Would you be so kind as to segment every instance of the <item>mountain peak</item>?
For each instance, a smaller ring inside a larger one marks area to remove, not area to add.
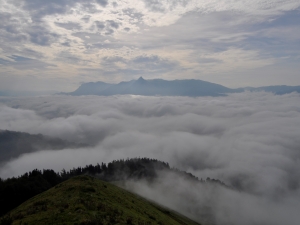
[[[142,76],[140,77],[139,77],[137,81],[145,81],[145,80]]]
[[[141,85],[142,84],[146,84],[147,83],[147,79],[146,81],[142,76],[140,77],[139,78],[136,82],[136,83]]]

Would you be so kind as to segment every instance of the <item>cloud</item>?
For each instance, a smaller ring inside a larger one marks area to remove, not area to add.
[[[74,54],[69,51],[63,51],[61,52],[57,55],[57,56],[56,60],[59,61],[64,61],[65,63],[77,65],[82,64],[84,65],[85,64],[89,61],[87,60],[82,60],[80,56]],[[67,46],[71,44],[67,42],[66,43],[62,43],[62,45],[67,45]]]
[[[86,23],[88,23],[91,17],[90,15],[86,15],[82,17],[81,20],[82,20]]]
[[[96,0],[97,3],[104,7],[108,4],[108,1],[106,0]]]
[[[104,23],[99,21],[95,21],[95,23],[98,29],[102,30],[104,27],[105,29],[105,27]]]
[[[165,58],[160,57],[156,55],[142,55],[131,59],[127,59],[122,57],[102,57],[102,69],[99,69],[103,75],[112,76],[128,75],[128,76],[132,75],[139,76],[143,75],[146,77],[157,74],[157,75],[162,73],[175,71],[174,70],[179,67],[178,62],[169,60]]]
[[[80,30],[81,27],[80,24],[70,22],[66,23],[60,23],[56,22],[55,24],[58,26],[62,27],[68,30]]]
[[[21,70],[28,69],[32,70],[37,69],[45,69],[49,67],[53,67],[54,65],[42,62],[42,61],[30,58],[20,56],[16,55],[11,55],[13,56],[7,56],[8,60],[6,60],[0,59],[0,65],[13,65],[15,69]],[[30,66],[29,64],[30,62]]]
[[[0,168],[0,177],[16,176],[35,168],[51,168],[58,171],[88,164],[93,164],[131,157],[146,157],[155,158],[168,162],[172,166],[192,173],[200,178],[209,177],[219,179],[232,186],[235,190],[220,187],[195,185],[176,177],[172,174],[160,174],[160,180],[150,186],[146,183],[128,183],[127,187],[147,197],[155,199],[159,202],[198,220],[208,218],[219,224],[297,224],[299,220],[298,209],[300,205],[300,157],[299,146],[300,120],[299,93],[278,96],[268,93],[240,93],[222,97],[201,97],[197,98],[175,97],[112,96],[108,97],[94,96],[73,97],[69,96],[50,96],[30,98],[0,98],[0,117],[1,129],[5,129],[46,135],[60,138],[73,142],[87,143],[93,146],[89,148],[56,150],[56,151],[43,150],[39,152],[25,154],[8,162]]]
[[[109,26],[113,28],[118,29],[119,27],[119,23],[112,20],[108,20],[106,21]]]
[[[133,185],[128,182],[128,187],[147,197],[158,199],[161,203],[199,220],[203,217],[203,207],[214,209],[209,211],[210,217],[218,224],[228,223],[235,224],[296,224],[299,219],[296,209],[300,206],[300,191],[299,175],[300,144],[298,136],[300,124],[299,94],[276,96],[266,93],[241,93],[218,98],[206,97],[197,98],[175,97],[162,97],[114,96],[109,97],[89,96],[76,97],[64,96],[29,98],[1,98],[0,117],[1,129],[29,132],[33,134],[40,133],[74,142],[90,143],[95,147],[79,149],[67,149],[59,151],[43,151],[24,155],[9,162],[0,169],[0,177],[15,176],[32,169],[52,168],[58,171],[92,163],[107,162],[116,159],[131,157],[144,157],[157,158],[168,162],[173,166],[189,171],[201,178],[211,177],[219,179],[241,191],[239,192],[218,187],[206,188],[202,186],[195,186],[185,181],[179,180],[171,174],[161,174],[161,181],[150,187],[143,183]]]
[[[241,224],[245,225],[256,224],[280,224],[284,223],[293,225],[298,223],[299,217],[296,209],[299,205],[299,193],[295,193],[283,200],[278,200],[273,201],[263,196],[252,195],[244,192],[239,192],[216,185],[207,183],[205,184],[198,184],[179,177],[171,173],[162,173],[156,183],[138,182],[127,182],[126,187],[130,190],[143,196],[149,199],[154,199],[161,204],[178,211],[186,215],[195,220],[205,224]],[[290,198],[296,198],[296,200]]]

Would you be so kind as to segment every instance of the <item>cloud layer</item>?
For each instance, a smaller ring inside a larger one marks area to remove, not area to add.
[[[207,190],[176,179],[169,174],[163,175],[160,183],[151,189],[142,183],[131,188],[148,197],[165,196],[157,199],[163,203],[176,208],[197,219],[197,214],[205,204],[213,208],[214,218],[218,224],[297,224],[299,217],[296,211],[300,205],[300,143],[299,139],[300,127],[300,119],[299,94],[292,94],[277,96],[267,93],[243,93],[233,94],[226,97],[203,97],[199,98],[171,97],[113,96],[109,97],[91,96],[74,97],[68,96],[59,96],[28,98],[1,98],[0,115],[1,129],[28,132],[33,134],[40,133],[70,141],[90,144],[95,147],[76,149],[66,149],[59,151],[42,151],[24,155],[9,162],[0,169],[0,177],[16,176],[35,168],[53,168],[58,171],[92,163],[107,162],[117,159],[131,157],[150,157],[169,162],[171,166],[191,172],[200,178],[209,177],[219,179],[241,191],[239,192],[225,189]],[[188,199],[194,199],[192,210]],[[207,203],[208,197],[213,199]],[[172,191],[165,192],[172,187]]]

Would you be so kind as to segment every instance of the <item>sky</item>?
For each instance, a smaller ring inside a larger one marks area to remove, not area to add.
[[[99,81],[114,83],[136,79],[141,76],[147,79],[199,79],[231,87],[261,86],[286,84],[287,85],[300,85],[300,4],[299,0],[181,0],[121,0],[117,1],[105,0],[82,1],[78,0],[0,0],[0,91],[34,91],[38,92],[65,91],[74,91],[81,83]]]
[[[238,225],[298,225],[300,220],[299,210],[300,204],[300,94],[294,93],[283,95],[261,92],[243,92],[220,97],[173,97],[120,96],[71,96],[7,97],[0,97],[0,129],[45,135],[73,142],[88,144],[89,147],[75,148],[66,148],[61,150],[41,149],[35,152],[25,153],[0,164],[0,177],[5,178],[21,175],[34,169],[53,169],[58,172],[76,167],[122,159],[138,157],[148,157],[168,162],[170,166],[189,172],[202,179],[209,177],[220,180],[234,189],[196,185],[173,174],[159,174],[158,182],[150,185],[142,182],[128,184],[129,188],[143,196],[156,201],[199,221],[204,207],[212,209],[213,217],[217,225],[229,224]]]

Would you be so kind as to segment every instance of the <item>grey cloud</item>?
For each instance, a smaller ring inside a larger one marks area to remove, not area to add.
[[[146,7],[148,7],[151,11],[158,12],[164,12],[166,10],[163,5],[161,1],[157,0],[144,0]]]
[[[95,6],[95,5],[90,2],[86,3],[80,2],[81,3],[81,7],[87,12],[93,14],[97,13],[101,13],[101,10],[98,10]]]
[[[197,62],[201,64],[212,63],[219,63],[223,61],[217,59],[211,58],[199,58],[198,57]]]
[[[157,0],[143,0],[145,3],[146,7],[150,9],[152,11],[156,12],[160,12],[162,13],[166,11],[167,10],[172,10],[178,6],[179,5],[183,6],[184,8],[188,3],[190,1],[186,0],[173,0],[168,2],[166,7],[161,1]]]
[[[25,0],[23,6],[24,9],[31,13],[32,17],[36,18],[34,19],[39,19],[47,15],[60,14],[64,14],[68,12],[72,7],[79,3],[89,11],[91,12],[95,12],[97,11],[93,5],[92,3],[97,3],[103,7],[104,7],[108,4],[108,0],[97,0],[89,2],[86,3],[79,0],[53,0],[49,1],[31,0]],[[14,3],[16,5],[20,4],[16,0]]]
[[[131,8],[125,8],[127,9],[123,9],[122,11],[125,15],[130,16],[130,17],[135,19],[136,20],[141,21],[144,15],[145,14],[143,14],[139,12],[135,9]]]
[[[116,41],[116,40],[111,37],[107,36],[97,33],[78,32],[77,32],[72,35],[79,38],[87,42],[85,43],[86,49],[91,48],[91,49],[106,48],[111,48],[113,49],[122,47],[122,45]],[[105,26],[102,29],[102,24],[100,21],[99,25],[101,29],[98,30],[101,31]],[[105,43],[106,39],[110,41],[110,43]],[[88,35],[88,39],[87,37]]]
[[[115,20],[108,20],[106,21],[110,28],[111,27],[117,29],[119,28],[119,23],[114,21]]]
[[[82,20],[86,23],[88,23],[90,20],[91,16],[89,15],[87,15],[83,17],[82,16]]]
[[[81,65],[85,65],[88,61],[88,60],[83,59],[80,57],[68,51],[62,51],[57,54],[56,60],[61,62],[62,61],[66,63],[73,64]],[[62,43],[62,45],[68,46],[69,44],[69,42],[65,42],[67,43]]]
[[[145,68],[153,70],[169,70],[170,68],[174,68],[176,65],[177,64],[168,60],[155,55],[151,56],[139,56],[135,58],[131,61],[131,63],[139,68]]]
[[[221,97],[202,97],[198,98],[174,97],[112,96],[108,97],[92,96],[73,97],[69,96],[54,96],[34,98],[0,98],[0,119],[1,129],[29,132],[33,134],[41,133],[48,136],[57,137],[70,141],[93,144],[92,148],[68,149],[57,151],[43,151],[22,156],[0,168],[0,177],[17,175],[34,168],[53,168],[59,171],[64,167],[69,169],[91,163],[108,162],[115,159],[131,157],[144,157],[157,158],[168,162],[173,166],[190,172],[204,179],[208,177],[219,179],[239,190],[199,186],[180,179],[171,174],[161,174],[161,181],[150,186],[144,183],[128,184],[128,187],[146,197],[157,199],[161,203],[201,221],[203,209],[213,209],[208,211],[216,224],[298,224],[299,218],[297,210],[300,206],[300,154],[299,149],[300,117],[299,94],[292,94],[277,96],[267,93],[242,93]],[[116,57],[105,59],[108,64],[125,59]],[[135,60],[141,63],[148,62],[144,57]]]
[[[45,29],[44,27],[40,26],[34,26],[29,29],[28,33],[30,37],[30,41],[35,44],[43,46],[48,46],[52,44],[58,37],[58,35],[54,33],[52,33]]]
[[[61,43],[61,45],[68,47],[72,46],[71,45],[70,42],[66,41],[66,42]]]
[[[189,0],[173,0],[171,3],[170,7],[168,8],[171,10],[173,10],[176,6],[180,5],[184,7],[189,3]]]
[[[51,66],[55,66],[55,65],[47,63],[44,62],[39,60],[21,56],[17,55],[14,55],[10,56],[6,56],[12,60],[13,61],[5,60],[1,60],[0,58],[0,64],[14,67],[14,68],[19,70],[36,69],[44,69]],[[33,52],[28,51],[31,53]]]
[[[95,21],[96,26],[99,30],[103,30],[101,29],[105,28],[105,24],[103,22],[99,21]]]
[[[104,65],[106,65],[110,66],[115,63],[118,62],[126,62],[127,60],[122,57],[118,56],[114,56],[116,57],[103,57],[102,60]]]
[[[20,21],[15,18],[13,14],[9,13],[1,13],[0,16],[0,20],[2,21],[0,25],[0,40],[1,40],[6,43],[10,42],[14,42],[18,43],[19,42],[25,41],[28,39],[27,35],[23,32],[20,25]]]
[[[79,1],[63,0],[53,0],[49,1],[31,0],[25,0],[24,3],[23,7],[24,9],[29,11],[35,18],[39,18],[43,17],[47,15],[56,14],[61,14],[66,13],[69,8],[77,3]]]
[[[114,30],[109,28],[107,28],[104,34],[107,35],[112,35],[114,32]]]
[[[104,31],[105,36],[106,35],[111,35],[116,31],[113,29],[118,29],[120,25],[120,23],[113,20],[107,20],[105,21],[95,21],[95,23],[94,23],[97,28],[100,32],[103,31]]]
[[[5,64],[9,64],[11,62],[9,60],[1,59],[0,60],[0,64],[5,65]]]
[[[101,69],[102,73],[111,75],[116,74],[114,75],[122,74],[131,75],[140,74],[160,74],[164,72],[172,71],[173,70],[179,66],[177,62],[171,61],[167,59],[165,59],[155,55],[150,55],[152,56],[139,56],[129,60],[121,57],[106,57],[102,58],[102,65],[105,69]],[[126,68],[118,68],[117,63],[119,63],[120,62],[126,64]]]
[[[81,25],[77,23],[70,22],[66,23],[63,23],[55,22],[56,25],[60,27],[64,28],[68,30],[79,30],[81,29]]]
[[[21,42],[31,41],[33,43],[39,45],[49,45],[55,41],[58,37],[58,35],[54,33],[49,31],[45,25],[41,22],[33,21],[33,23],[29,23],[26,21],[22,21],[23,19],[22,17],[18,18],[18,14],[16,18],[12,15],[7,13],[3,15],[1,19],[4,19],[5,23],[3,23],[0,26],[1,39],[8,43],[16,43],[17,45]]]
[[[113,2],[112,4],[114,8],[115,6],[115,9],[118,5],[117,2]]]
[[[20,54],[25,55],[28,57],[31,57],[40,59],[44,58],[44,55],[40,52],[38,52],[28,48],[25,48],[21,50],[20,53]]]
[[[107,6],[108,2],[107,0],[96,0],[97,3],[104,7]]]

